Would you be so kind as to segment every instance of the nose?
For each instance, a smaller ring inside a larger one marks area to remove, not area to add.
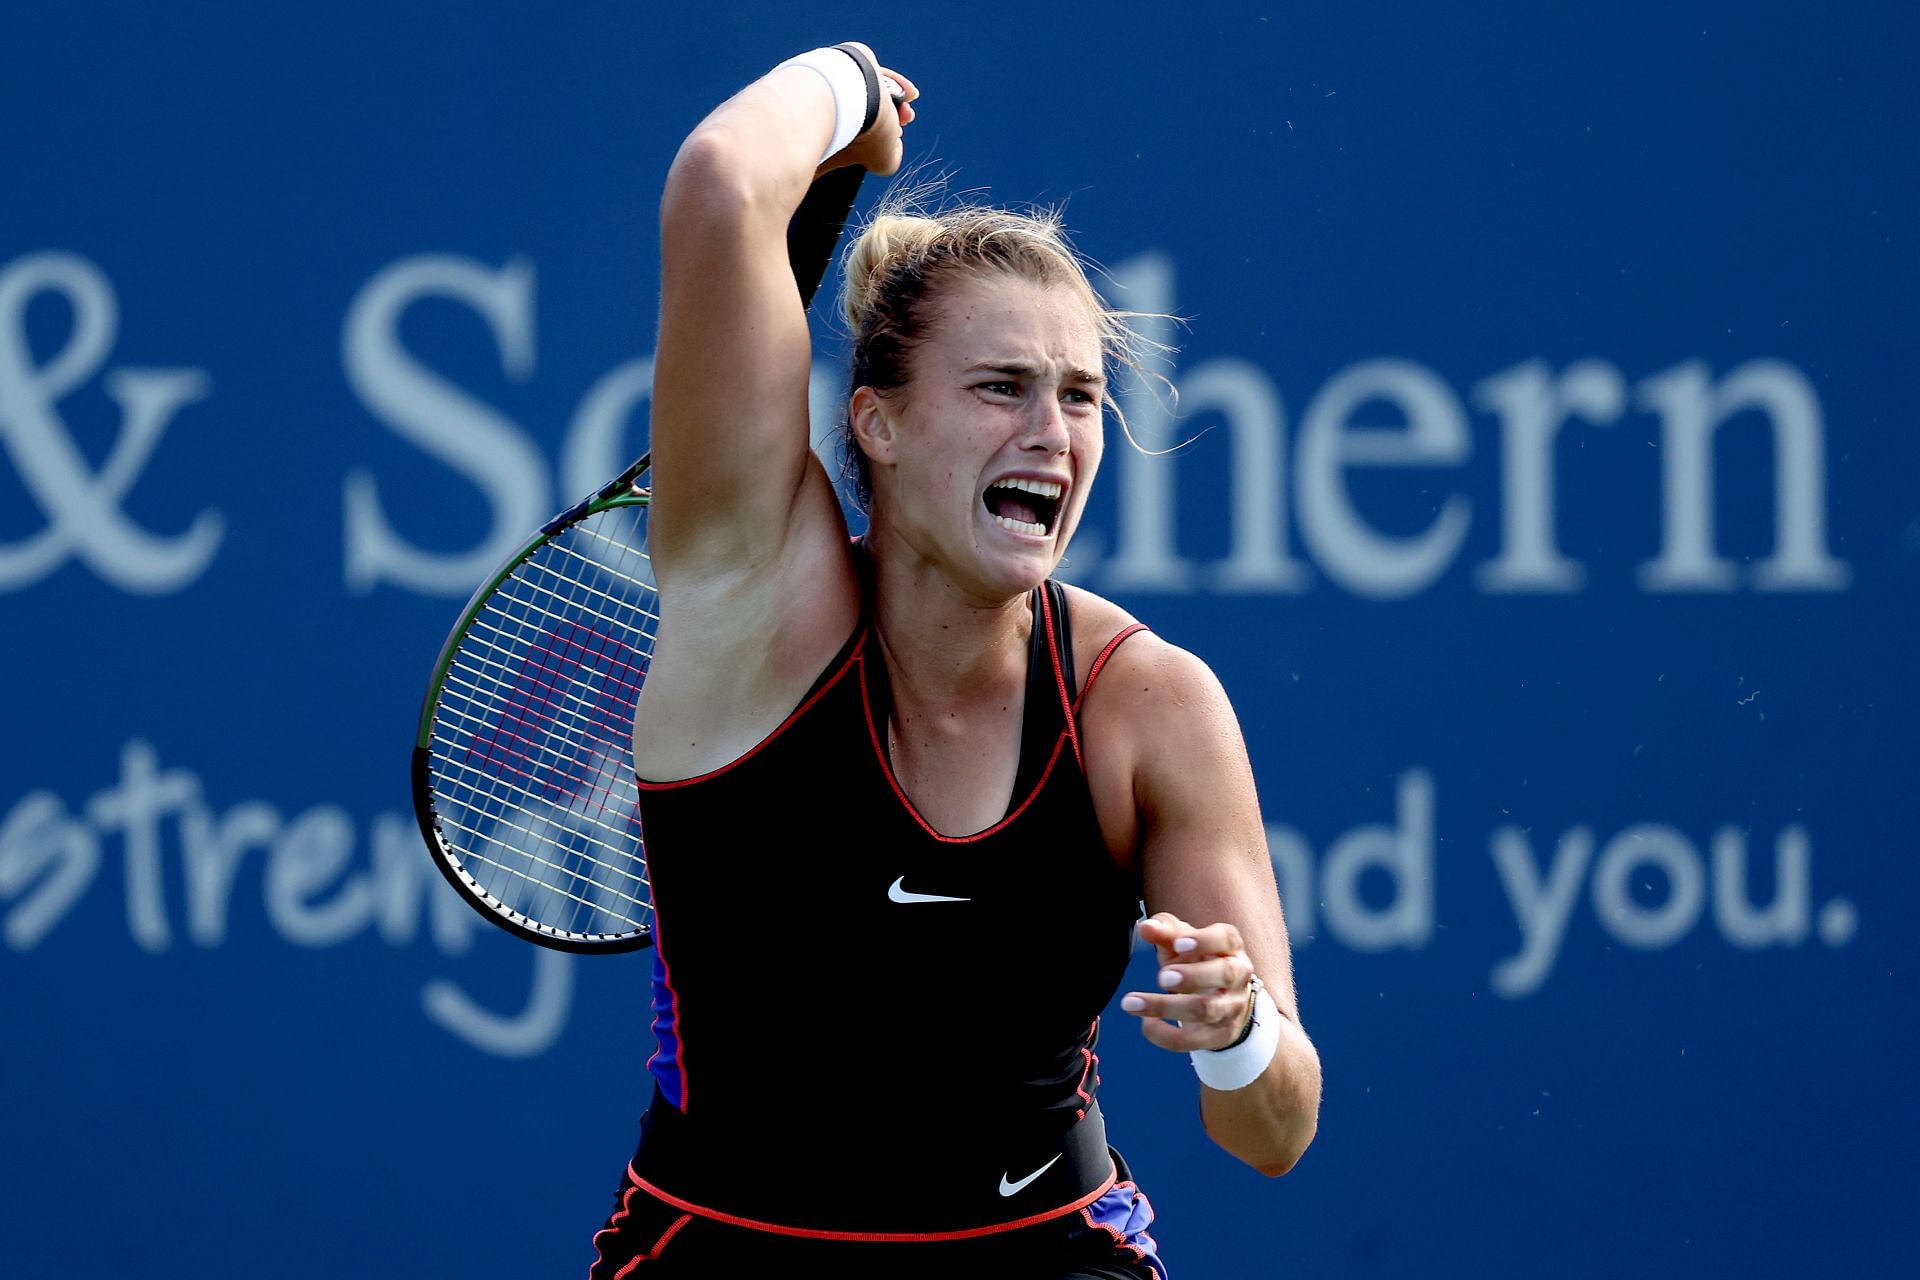
[[[1033,408],[1027,423],[1027,437],[1023,444],[1026,449],[1051,455],[1063,454],[1068,451],[1071,440],[1064,411],[1057,397],[1050,395],[1038,395],[1033,398]]]

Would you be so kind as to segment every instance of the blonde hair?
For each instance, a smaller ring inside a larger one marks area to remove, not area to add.
[[[1003,273],[1067,290],[1085,304],[1096,325],[1110,387],[1123,367],[1146,377],[1145,352],[1160,347],[1126,323],[1147,314],[1110,308],[1097,293],[1088,277],[1097,267],[1081,258],[1068,239],[1057,207],[1020,211],[969,203],[934,211],[925,207],[926,191],[911,189],[890,195],[868,221],[845,256],[840,312],[851,334],[850,391],[866,385],[884,396],[897,391],[910,381],[910,355],[927,337],[936,298],[951,280]],[[843,422],[842,446],[856,501],[864,508],[872,496],[867,459]],[[1109,395],[1107,401],[1125,431],[1125,417]]]

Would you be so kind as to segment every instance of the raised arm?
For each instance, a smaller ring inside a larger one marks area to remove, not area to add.
[[[670,170],[661,205],[662,301],[652,405],[653,504],[648,538],[661,584],[704,579],[775,560],[808,491],[827,484],[809,449],[806,402],[811,356],[806,320],[788,260],[787,223],[817,173],[856,162],[880,174],[895,172],[901,159],[901,127],[913,114],[881,94],[874,125],[824,163],[821,156],[835,136],[836,101],[826,76],[807,66],[784,66],[753,82],[712,112],[684,141]],[[881,72],[899,82],[910,101],[915,92],[904,76]],[[834,510],[814,492],[808,511]]]
[[[1147,1039],[1172,1051],[1209,1053],[1232,1044],[1246,1024],[1250,975],[1260,975],[1278,1016],[1278,1045],[1252,1082],[1229,1090],[1201,1085],[1201,1113],[1208,1134],[1218,1145],[1269,1176],[1290,1171],[1314,1136],[1322,1087],[1318,1054],[1300,1026],[1287,936],[1243,736],[1226,694],[1209,668],[1193,655],[1149,635],[1117,650],[1128,662],[1105,677],[1101,713],[1132,728],[1119,739],[1130,744],[1140,863],[1147,909],[1152,914],[1139,931],[1158,951],[1162,989],[1127,994],[1122,1007],[1139,1015]],[[1270,1046],[1256,1037],[1239,1055]]]

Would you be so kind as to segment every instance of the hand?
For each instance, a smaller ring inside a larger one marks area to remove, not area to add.
[[[1225,1048],[1239,1038],[1247,1017],[1253,968],[1237,928],[1228,922],[1197,929],[1168,912],[1160,912],[1138,924],[1139,936],[1155,946],[1159,961],[1160,992],[1127,992],[1121,1008],[1140,1017],[1145,1038],[1159,1047],[1182,1052]]]
[[[879,113],[871,127],[846,147],[827,159],[820,167],[819,173],[851,164],[860,164],[870,172],[884,176],[896,173],[904,157],[903,127],[915,118],[916,113],[911,104],[919,95],[917,87],[903,74],[880,65],[870,47],[858,42],[850,42],[863,53],[876,68],[882,80],[883,90]],[[898,104],[884,89],[887,79],[895,82],[903,92]]]

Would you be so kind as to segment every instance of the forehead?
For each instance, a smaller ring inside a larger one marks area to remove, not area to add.
[[[997,273],[985,276],[964,276],[952,282],[940,297],[926,345],[940,364],[964,367],[977,362],[1036,358],[1065,367],[1076,367],[1097,373],[1101,366],[1101,343],[1088,303],[1069,287],[1042,284],[1023,277]]]

